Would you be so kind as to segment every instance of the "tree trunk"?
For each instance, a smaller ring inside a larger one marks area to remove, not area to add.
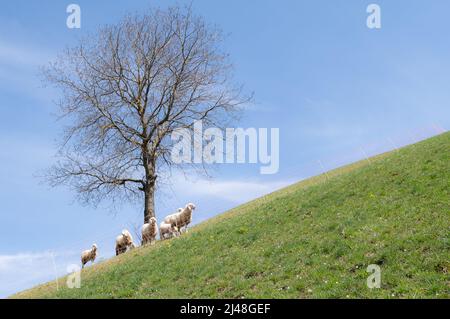
[[[146,186],[144,191],[145,195],[144,216],[144,223],[147,223],[151,217],[155,217],[155,197],[154,199],[155,191],[155,180],[148,182]]]
[[[142,155],[145,172],[145,184],[143,188],[144,194],[144,223],[147,223],[151,217],[155,217],[155,186],[156,182],[155,165],[155,158],[149,155],[148,144],[142,149]],[[144,131],[144,135],[148,135],[146,131]]]

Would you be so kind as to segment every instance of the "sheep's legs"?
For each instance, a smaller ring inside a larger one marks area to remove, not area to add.
[[[143,246],[147,244],[148,240],[147,236],[143,236],[141,244],[143,245]]]

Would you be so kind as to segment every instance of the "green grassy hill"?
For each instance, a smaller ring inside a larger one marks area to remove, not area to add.
[[[350,165],[304,181],[243,205],[194,227],[180,238],[158,243],[154,246],[141,248],[86,269],[82,273],[82,287],[78,289],[65,289],[65,278],[60,279],[60,290],[56,291],[54,282],[46,284],[13,296],[17,298],[273,298],[356,298],[412,298],[416,297],[449,298],[450,288],[450,134],[446,133],[405,148]],[[367,289],[366,282],[368,275],[366,269],[369,264],[379,264],[382,272],[382,284],[380,289]]]

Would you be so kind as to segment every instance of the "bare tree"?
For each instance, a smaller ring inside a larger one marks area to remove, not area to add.
[[[80,40],[76,46],[68,49],[44,70],[45,80],[62,90],[62,97],[58,104],[63,118],[69,123],[65,128],[57,163],[49,170],[48,176],[52,185],[68,184],[72,186],[84,201],[95,205],[104,199],[117,200],[144,201],[144,221],[155,215],[155,189],[159,172],[170,168],[174,165],[170,155],[172,143],[170,136],[173,131],[180,128],[192,128],[195,121],[202,120],[207,124],[221,127],[230,120],[240,104],[249,100],[241,94],[241,88],[233,86],[231,82],[231,65],[221,47],[223,38],[220,30],[205,23],[203,19],[192,14],[191,9],[174,7],[166,10],[156,10],[144,15],[128,15],[119,24],[103,27],[96,35]]]

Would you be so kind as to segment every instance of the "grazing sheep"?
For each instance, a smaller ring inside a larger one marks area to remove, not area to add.
[[[116,256],[127,251],[127,249],[131,249],[135,247],[132,237],[129,231],[125,229],[125,230],[122,231],[121,235],[117,236],[116,239]]]
[[[178,233],[178,228],[175,226],[173,226],[164,222],[162,222],[159,227],[160,237],[161,240],[168,239],[174,237],[176,237]]]
[[[81,253],[81,258],[82,268],[84,268],[85,264],[89,262],[90,261],[94,262],[96,258],[97,254],[97,245],[95,244],[94,243],[92,247],[90,250],[86,250]]]
[[[146,245],[148,243],[152,244],[151,243],[156,240],[157,230],[157,221],[155,217],[151,217],[148,223],[145,223],[142,227],[142,245]]]
[[[192,213],[195,208],[196,208],[194,204],[190,203],[188,203],[184,209],[179,209],[178,212],[167,216],[164,220],[164,223],[169,224],[178,228],[180,233],[181,233],[183,227],[185,227],[185,231],[187,232],[187,226],[191,223],[192,219]]]

